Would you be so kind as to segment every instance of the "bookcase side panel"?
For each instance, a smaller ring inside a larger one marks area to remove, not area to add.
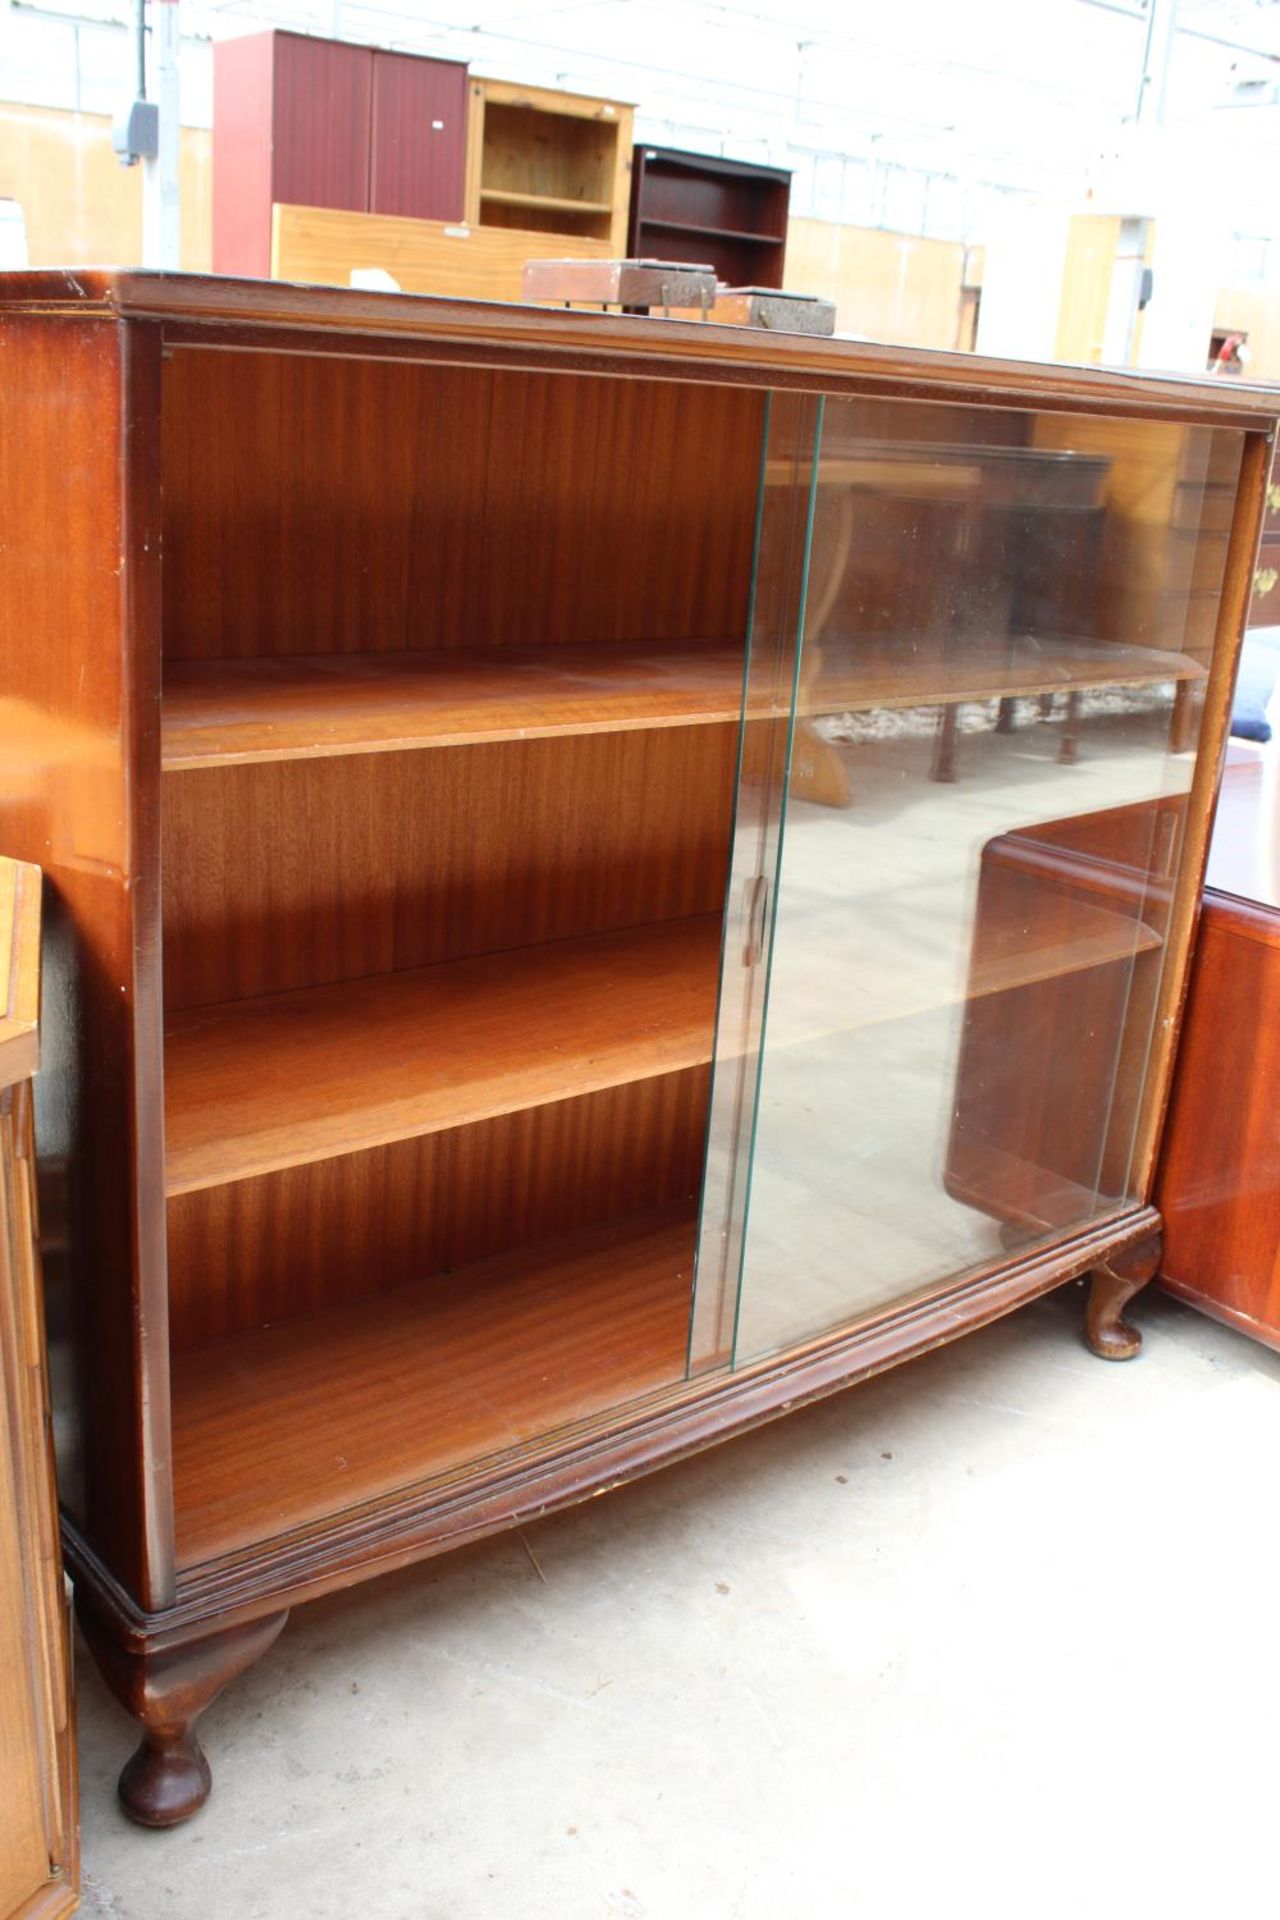
[[[141,1605],[161,1607],[172,1592],[161,1074],[158,791],[159,609],[158,328],[18,315],[0,328],[4,431],[0,438],[0,509],[6,536],[0,574],[0,622],[7,636],[0,678],[0,847],[44,868],[46,899],[43,1062],[36,1095],[45,1268],[63,1502],[87,1542]]]

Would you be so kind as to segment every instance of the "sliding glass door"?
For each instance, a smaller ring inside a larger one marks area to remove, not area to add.
[[[1239,435],[1172,425],[956,406],[775,394],[763,471],[740,778],[691,1354],[694,1370],[749,1362],[927,1294],[1116,1211],[1138,1190],[1165,947],[1239,465]]]

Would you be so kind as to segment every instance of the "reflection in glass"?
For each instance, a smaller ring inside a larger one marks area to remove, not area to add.
[[[774,418],[765,470],[757,577],[776,581],[767,619],[753,625],[746,699],[747,760],[789,767],[767,802],[753,789],[746,814],[774,819],[772,838],[738,830],[734,889],[768,919],[749,992],[762,1032],[743,1029],[741,979],[727,961],[718,1038],[713,1142],[726,1126],[730,1084],[751,1169],[749,1193],[709,1176],[698,1281],[700,1306],[714,1248],[721,1264],[717,1337],[695,1331],[694,1364],[741,1363],[898,1302],[1112,1210],[1132,1194],[1160,977],[1241,449],[1236,433],[938,405],[905,408],[827,397],[813,471],[799,458],[797,417]],[[793,547],[803,501],[812,532],[800,566]],[[795,723],[782,721],[795,686]]]

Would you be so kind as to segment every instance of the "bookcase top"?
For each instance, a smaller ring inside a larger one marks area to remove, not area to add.
[[[817,391],[862,391],[878,397],[1137,416],[1272,432],[1280,413],[1280,388],[1134,369],[1068,366],[830,337],[815,337],[692,321],[137,269],[46,268],[0,274],[0,321],[11,315],[160,322],[167,342],[233,345],[262,330],[349,335],[355,353],[362,338],[379,352],[415,346],[452,360],[537,363],[573,371],[705,380]]]

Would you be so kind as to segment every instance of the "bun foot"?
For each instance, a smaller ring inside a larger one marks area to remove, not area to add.
[[[1105,1360],[1122,1361],[1135,1357],[1141,1351],[1142,1335],[1124,1316],[1124,1310],[1134,1295],[1154,1277],[1159,1267],[1162,1247],[1161,1233],[1155,1232],[1112,1256],[1106,1263],[1093,1270],[1085,1320],[1085,1341],[1095,1355]]]
[[[272,1645],[288,1615],[284,1611],[200,1636],[160,1644],[123,1637],[116,1617],[106,1610],[91,1586],[76,1583],[76,1611],[92,1654],[114,1695],[142,1726],[143,1741],[121,1772],[118,1791],[122,1808],[132,1820],[151,1828],[169,1828],[186,1820],[206,1802],[211,1790],[211,1771],[195,1731],[195,1722],[224,1688]]]
[[[123,1809],[132,1820],[146,1827],[163,1828],[177,1825],[195,1813],[209,1797],[212,1781],[209,1765],[194,1731],[188,1727],[169,1735],[150,1731],[121,1772],[118,1790]]]

